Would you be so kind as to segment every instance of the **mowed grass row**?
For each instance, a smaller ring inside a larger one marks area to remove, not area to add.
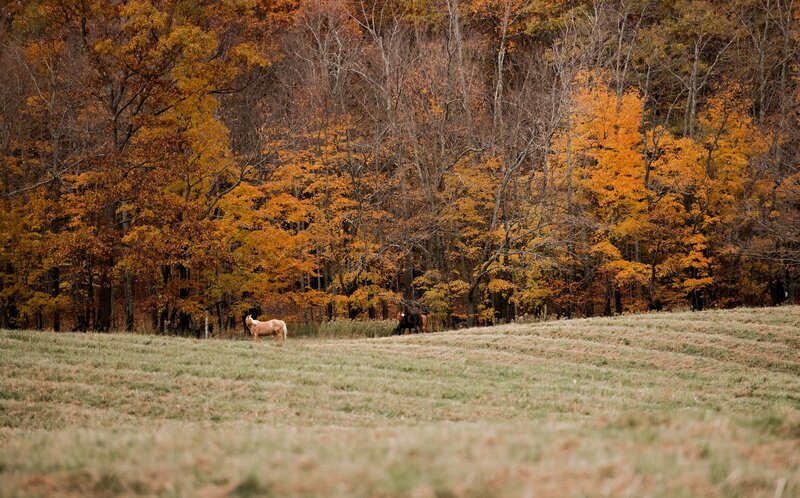
[[[800,496],[800,307],[647,315],[515,325],[380,339],[340,340],[290,339],[287,343],[205,340],[121,334],[68,334],[0,331],[0,496],[62,495],[273,496]]]

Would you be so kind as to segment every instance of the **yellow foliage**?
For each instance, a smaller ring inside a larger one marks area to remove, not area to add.
[[[612,274],[614,279],[618,285],[626,285],[631,284],[646,285],[650,278],[650,266],[646,264],[636,262],[621,260],[616,260],[604,264],[601,269]]]
[[[622,256],[618,249],[610,242],[607,240],[603,240],[590,248],[590,253],[601,256],[607,259],[614,259],[614,260],[622,258]]]
[[[505,294],[507,295],[516,290],[517,286],[513,283],[509,281],[503,279],[497,278],[492,278],[488,284],[488,288],[489,292],[500,294]]]

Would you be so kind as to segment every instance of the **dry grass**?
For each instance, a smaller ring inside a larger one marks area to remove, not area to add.
[[[800,497],[800,306],[767,309],[645,315],[497,327],[412,336],[353,340],[291,340],[286,344],[156,337],[152,336],[0,332],[0,496],[316,496],[764,496]]]

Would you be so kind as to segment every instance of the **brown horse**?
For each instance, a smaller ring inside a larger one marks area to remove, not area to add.
[[[277,340],[281,340],[285,341],[287,337],[287,327],[284,321],[275,319],[266,321],[261,321],[253,319],[249,314],[245,321],[245,322],[256,342],[259,340],[259,335],[275,335]]]
[[[418,330],[423,333],[427,333],[427,315],[424,314],[411,312],[407,315],[403,310],[397,314],[398,325],[395,329],[395,333],[400,334],[405,328],[413,332],[417,325],[420,325]],[[416,317],[420,317],[418,321]]]

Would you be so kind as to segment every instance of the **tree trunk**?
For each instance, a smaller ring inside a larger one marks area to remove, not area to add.
[[[493,128],[497,131],[502,123],[503,74],[504,68],[504,62],[506,51],[506,42],[511,13],[511,2],[506,0],[501,32],[501,39],[496,60],[496,80],[494,96],[493,121]]]
[[[115,263],[113,252],[113,248],[109,248],[110,253],[102,261],[102,265],[100,269],[99,292],[98,297],[99,299],[95,327],[95,330],[102,332],[107,332],[111,329],[113,309],[113,290],[111,277],[111,273]],[[101,230],[113,230],[116,210],[116,203],[110,201],[104,209],[101,224]]]
[[[460,9],[458,0],[448,0],[449,22],[450,36],[451,34],[455,47],[456,61],[458,65],[457,71],[459,84],[462,96],[463,108],[466,116],[467,126],[470,131],[470,135],[472,135],[472,121],[470,97],[466,81],[466,71],[463,52],[463,41],[461,31]]]
[[[111,327],[113,300],[112,284],[109,272],[110,267],[113,266],[109,257],[108,266],[102,269],[99,281],[99,287],[97,314],[94,329],[100,332],[108,332]]]
[[[50,293],[52,297],[57,298],[60,293],[60,268],[57,266],[50,269],[49,274],[51,288],[50,289]],[[53,312],[53,330],[56,332],[60,332],[61,316],[57,305]]]
[[[132,332],[134,327],[134,301],[133,278],[131,274],[126,271],[125,276],[124,288],[125,298],[125,330],[128,332]]]
[[[132,332],[134,327],[134,286],[132,273],[128,270],[126,270],[124,276],[124,287],[125,309],[125,330],[128,332]],[[122,212],[122,224],[123,234],[128,233],[130,226],[130,217],[127,211]]]
[[[352,305],[348,300],[347,306],[348,318],[352,320],[356,319],[358,315],[358,309],[352,306]]]
[[[188,279],[190,278],[189,269],[182,265],[178,265],[179,273],[179,277],[181,284],[179,291],[179,297],[182,299],[186,299],[189,295]],[[182,331],[187,331],[191,329],[191,316],[184,311],[181,311],[178,318],[178,329]]]
[[[414,266],[413,259],[409,253],[406,259],[406,279],[407,285],[405,294],[408,299],[415,300],[416,296],[414,285],[413,283],[414,279]]]
[[[700,41],[696,41],[692,62],[687,95],[687,103],[684,120],[684,135],[689,136],[694,135],[694,127],[696,116],[696,107],[698,87],[698,69],[700,54]]]
[[[159,315],[157,306],[153,305],[150,309],[150,316],[152,327],[153,333],[158,333],[159,329]]]
[[[572,173],[571,135],[571,109],[570,111],[571,102],[567,102],[566,121],[566,139],[567,169],[566,173],[567,191],[567,214],[568,216],[572,214],[572,200],[573,196]]]
[[[164,334],[167,332],[169,311],[169,305],[165,305],[164,309],[160,312],[158,332],[160,334]]]
[[[15,297],[12,295],[5,304],[6,328],[15,329],[19,327],[18,318],[19,320],[19,310],[17,306]],[[9,262],[6,265],[6,274],[12,275],[16,272],[13,264]]]
[[[7,310],[8,310],[8,302],[5,298],[0,298],[0,330],[9,328],[9,322]],[[4,279],[0,278],[0,295],[2,294],[3,288],[3,280]]]
[[[479,294],[478,286],[476,284],[467,294],[467,302],[468,324],[471,328],[472,327],[477,325],[477,306],[478,302]]]

